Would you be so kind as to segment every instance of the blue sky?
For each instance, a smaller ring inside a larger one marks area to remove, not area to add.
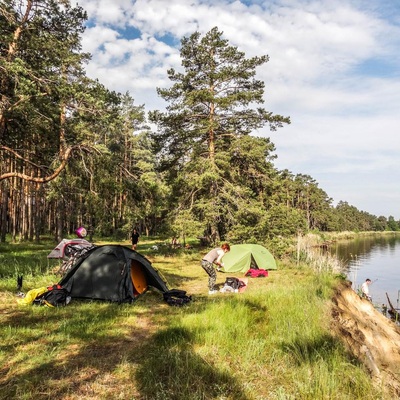
[[[204,34],[216,25],[231,45],[237,46],[248,57],[267,54],[271,60],[257,70],[257,77],[265,82],[265,108],[274,113],[291,117],[292,124],[272,133],[267,129],[253,133],[262,136],[269,136],[276,147],[275,167],[311,176],[336,204],[340,201],[345,201],[361,210],[379,216],[391,216],[400,221],[400,137],[398,133],[400,122],[400,2],[375,0],[270,0],[173,0],[77,0],[88,13],[88,26],[83,37],[83,50],[92,53],[92,59],[87,67],[88,75],[99,80],[110,89],[124,93],[128,91],[138,104],[144,104],[147,110],[162,109],[167,105],[156,94],[156,87],[168,87],[167,70],[171,67],[180,68],[179,46],[181,38],[198,31]]]

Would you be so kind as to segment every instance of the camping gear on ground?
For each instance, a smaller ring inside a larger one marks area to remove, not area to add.
[[[73,253],[84,248],[90,248],[94,246],[93,244],[86,240],[81,238],[74,239],[62,239],[62,241],[48,254],[47,258],[55,258],[67,260]]]
[[[70,256],[68,259],[63,261],[58,271],[58,274],[63,275],[65,275],[77,262],[87,256],[88,251],[94,246],[90,247],[85,247],[80,249],[76,249]]]
[[[20,305],[32,305],[35,299],[39,296],[43,294],[48,291],[47,287],[41,287],[33,289],[30,290],[22,297],[23,294],[21,292],[21,298],[17,299],[17,303]]]
[[[23,282],[23,276],[18,275],[17,278],[17,292],[22,290]]]
[[[263,269],[257,269],[251,268],[246,272],[245,276],[257,278],[255,277],[268,277],[268,271],[267,271]]]
[[[243,293],[247,288],[248,282],[248,278],[239,278],[239,279],[242,283],[240,287],[239,288],[239,293]]]
[[[25,297],[25,295],[22,291],[23,283],[23,276],[18,275],[17,278],[17,286],[16,290],[17,294],[15,294],[19,297]]]
[[[46,258],[58,258],[63,260],[63,261],[57,273],[61,275],[65,275],[72,267],[76,263],[78,259],[82,258],[88,250],[96,246],[84,239],[76,239],[63,239],[50,253]]]
[[[88,250],[84,258],[78,260],[72,268],[61,280],[59,284],[67,290],[72,298],[92,299],[107,300],[120,303],[134,301],[150,287],[152,287],[164,293],[168,290],[167,284],[161,277],[156,269],[154,269],[149,260],[135,251],[127,247],[119,245],[105,245],[101,246],[96,246]]]
[[[220,271],[227,272],[241,272],[246,273],[250,268],[254,269],[275,270],[277,269],[275,260],[271,253],[263,246],[256,244],[239,244],[230,246],[230,251],[222,257],[223,265]]]
[[[174,306],[183,306],[183,305],[188,303],[192,300],[191,296],[188,296],[186,291],[177,289],[172,289],[163,293],[163,297],[164,299],[169,305]]]
[[[58,284],[54,284],[56,285],[49,286],[45,292],[38,295],[34,300],[33,304],[40,305],[45,305],[49,307],[58,307],[67,305],[71,299],[67,290]]]
[[[240,282],[238,278],[234,277],[227,277],[225,281],[224,285],[228,286],[234,289],[234,290],[238,290],[240,286]]]
[[[244,281],[238,278],[234,277],[227,277],[225,281],[224,285],[220,290],[221,293],[232,292],[237,293],[248,284],[244,282]]]

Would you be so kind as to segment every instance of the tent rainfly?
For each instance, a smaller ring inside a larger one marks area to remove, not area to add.
[[[77,298],[107,300],[121,303],[134,301],[150,287],[157,289],[164,293],[168,290],[167,284],[161,277],[156,269],[154,269],[149,260],[135,251],[127,247],[119,245],[106,245],[102,246],[97,246],[89,250],[86,257],[79,260],[65,276],[58,283],[69,291],[72,298]]]
[[[230,251],[223,256],[222,261],[224,265],[221,271],[228,272],[241,272],[246,273],[251,268],[269,270],[276,270],[277,268],[275,259],[269,251],[263,246],[256,244],[239,244],[230,246]]]

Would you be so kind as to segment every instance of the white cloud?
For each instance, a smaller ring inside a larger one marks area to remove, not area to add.
[[[392,215],[400,219],[397,161],[400,150],[400,140],[396,132],[400,119],[397,115],[400,98],[400,81],[394,71],[399,70],[399,21],[390,21],[396,15],[393,3],[376,0],[367,2],[356,0],[319,1],[295,0],[258,1],[206,0],[176,0],[172,3],[161,0],[82,0],[78,2],[88,11],[90,23],[83,40],[84,51],[92,52],[93,57],[87,69],[90,76],[95,77],[111,89],[123,92],[129,91],[139,104],[145,103],[147,110],[161,108],[165,105],[156,95],[156,87],[168,87],[169,83],[166,72],[169,67],[180,68],[179,40],[197,30],[204,34],[216,25],[232,45],[238,46],[248,57],[266,54],[270,55],[270,61],[258,69],[257,77],[266,83],[265,107],[275,113],[291,116],[292,124],[273,134],[265,129],[260,133],[270,136],[277,147],[277,167],[311,175],[330,196],[337,200],[353,200],[356,207],[378,215]],[[379,196],[374,189],[379,187]]]

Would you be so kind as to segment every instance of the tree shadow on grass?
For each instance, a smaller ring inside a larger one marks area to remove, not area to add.
[[[12,313],[2,316],[2,325],[13,334],[7,333],[7,343],[2,343],[1,352],[7,356],[0,365],[0,399],[28,398],[43,399],[57,398],[62,399],[111,399],[116,398],[137,399],[136,382],[130,378],[133,373],[129,369],[135,367],[126,362],[127,354],[136,352],[152,333],[151,324],[142,324],[131,331],[130,327],[123,329],[128,313],[146,319],[153,310],[135,310],[134,306],[119,306],[115,304],[78,304],[61,309],[34,310],[30,309],[17,309]],[[117,321],[120,315],[124,319]],[[157,312],[162,312],[161,306]]]
[[[136,373],[136,378],[141,395],[141,399],[157,399],[180,400],[203,399],[215,399],[219,398],[239,400],[244,400],[248,399],[240,384],[232,375],[213,366],[212,361],[208,361],[195,352],[193,338],[190,332],[183,328],[169,328],[155,334],[146,347],[146,354]]]
[[[197,277],[184,276],[177,274],[169,272],[164,272],[162,273],[163,277],[167,280],[168,286],[175,288],[179,288],[182,286],[186,284],[190,284],[190,282],[193,282],[198,281]]]
[[[282,346],[283,350],[291,355],[298,366],[304,363],[311,364],[315,362],[319,362],[322,358],[327,357],[331,354],[338,350],[340,346],[339,342],[333,337],[328,335],[325,335],[317,339],[299,338],[290,343],[284,343]]]
[[[354,368],[362,367],[362,364],[352,354],[345,350],[338,339],[328,334],[315,338],[299,338],[293,342],[281,344],[282,349],[291,356],[296,366],[301,367],[305,365],[310,368],[311,373],[317,378],[325,377],[319,366],[324,365],[325,369],[325,373],[329,373],[335,383],[336,396],[343,396],[343,398],[369,398],[374,399],[383,398],[381,390],[373,387],[373,383],[367,374],[363,380]],[[315,390],[314,397],[317,399],[322,390],[329,390],[329,383],[324,388],[325,380],[320,389],[315,383],[306,390]],[[352,373],[357,374],[357,378],[353,377]],[[336,381],[340,379],[340,384]],[[347,362],[342,361],[347,359]]]
[[[217,368],[194,352],[192,335],[184,329],[170,328],[157,331],[166,319],[182,312],[182,308],[168,308],[162,303],[155,304],[126,305],[78,302],[61,309],[31,308],[16,308],[0,316],[6,342],[1,343],[1,354],[5,355],[0,366],[0,399],[24,398],[29,399],[115,399],[120,398],[136,400],[173,399],[179,400],[227,398],[241,400],[247,399],[239,383],[228,373]],[[195,307],[199,311],[204,305],[200,303]]]
[[[25,308],[4,309],[4,313],[0,316],[5,341],[0,344],[0,354],[5,355],[0,366],[0,399],[25,398],[46,399],[55,398],[72,400],[77,399],[107,399],[120,398],[136,400],[173,399],[179,400],[228,398],[232,400],[247,400],[246,395],[240,383],[226,371],[214,366],[212,360],[204,359],[195,351],[194,336],[187,329],[168,327],[168,319],[176,320],[184,309],[176,307],[166,309],[166,304],[160,301],[160,293],[147,293],[136,306],[91,302],[73,302],[69,306],[58,309],[32,306]],[[193,305],[195,312],[201,312],[208,302],[198,301]],[[158,330],[166,324],[166,329]]]

